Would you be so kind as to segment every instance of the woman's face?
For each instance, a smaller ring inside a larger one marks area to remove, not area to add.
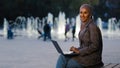
[[[80,16],[81,22],[85,23],[88,22],[91,16],[90,17],[90,12],[88,8],[84,7],[83,7],[81,8],[80,9]]]

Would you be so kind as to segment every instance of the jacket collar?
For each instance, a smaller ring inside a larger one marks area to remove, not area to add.
[[[87,28],[89,25],[93,20],[94,19],[91,19],[87,22],[89,23],[86,23],[85,27]]]

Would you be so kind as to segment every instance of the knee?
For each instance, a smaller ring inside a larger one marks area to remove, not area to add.
[[[66,57],[64,55],[60,55],[59,58],[60,59],[64,59]]]
[[[74,60],[72,59],[70,60],[69,60],[67,64],[67,68],[85,68]]]
[[[65,68],[66,64],[65,57],[62,55],[60,55],[57,61],[56,68]]]

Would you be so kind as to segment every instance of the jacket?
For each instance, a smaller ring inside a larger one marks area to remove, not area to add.
[[[102,50],[103,48],[102,37],[100,29],[99,29],[93,20],[90,21],[86,24],[84,29],[80,31],[78,37],[79,35],[79,41],[80,45],[79,49],[80,53],[79,56],[73,57],[73,59],[75,59],[78,63],[83,65],[84,66],[90,66],[99,64],[103,64],[102,59]]]

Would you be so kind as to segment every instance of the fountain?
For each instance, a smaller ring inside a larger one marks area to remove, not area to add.
[[[65,24],[66,22],[69,23],[71,22],[71,27],[76,21],[76,31],[75,35],[78,39],[78,34],[80,30],[80,27],[81,23],[79,13],[74,20],[72,17],[71,19],[69,18],[66,19],[65,17],[65,13],[63,12],[59,12],[59,14],[57,18],[56,16],[53,23],[53,15],[52,13],[48,13],[47,17],[41,19],[43,20],[40,20],[39,17],[33,18],[35,17],[30,16],[32,17],[28,17],[26,18],[21,16],[17,17],[14,23],[12,24],[14,24],[13,31],[14,29],[14,34],[23,36],[32,37],[38,37],[39,33],[38,35],[37,29],[40,28],[42,31],[43,29],[43,28],[45,20],[48,20],[46,21],[50,24],[52,32],[51,30],[51,32],[53,37],[60,38],[58,39],[63,39],[64,37],[65,28]],[[117,22],[116,18],[110,18],[108,21],[107,25],[108,29],[104,29],[106,28],[102,27],[106,25],[105,21],[104,23],[101,18],[98,18],[97,20],[97,24],[99,27],[101,31],[103,36],[111,38],[109,37],[120,37],[120,20]],[[5,38],[7,35],[7,31],[9,24],[7,20],[6,19],[5,17],[4,19],[3,30],[3,34]],[[69,31],[68,36],[69,34],[71,38],[71,34]]]
[[[25,31],[26,25],[26,18],[21,16],[19,16],[15,19],[15,23],[13,24],[16,24],[18,30],[22,30]]]
[[[115,28],[115,21],[114,23],[115,19],[116,18],[110,18],[108,21],[108,34],[113,34],[116,29]]]
[[[7,32],[9,24],[6,18],[4,18],[3,30],[3,33],[4,37],[7,37]]]
[[[33,18],[35,17],[30,16],[32,17],[28,17],[26,18],[22,16],[18,16],[15,20],[13,24],[14,26],[12,30],[14,31],[14,35],[20,36],[24,36],[33,37],[34,36],[35,37],[39,35],[37,31],[38,27],[39,28],[43,29],[44,23],[46,19],[48,23],[49,21],[49,23],[52,28],[52,34],[59,35],[60,35],[59,38],[63,38],[64,36],[65,23],[66,21],[65,17],[65,13],[63,12],[59,12],[58,18],[57,16],[55,19],[55,23],[53,23],[53,14],[52,13],[48,13],[48,16],[42,19],[41,22],[39,18],[40,17]],[[3,30],[3,34],[6,38],[8,26],[9,24],[7,20],[6,19],[5,17],[4,19],[4,23],[3,28],[4,26]],[[41,23],[40,25],[39,20]],[[54,29],[53,27],[54,24]],[[57,30],[57,34],[56,32]]]
[[[47,24],[48,22],[51,28],[51,33],[53,33],[53,17],[52,13],[48,13],[47,20]]]
[[[65,13],[64,12],[60,12],[58,18],[58,34],[63,34],[65,29],[65,24],[66,20],[65,17]]]
[[[29,37],[32,36],[32,26],[31,28],[32,23],[30,18],[27,18],[27,29],[26,30]]]
[[[66,20],[65,17],[65,13],[63,12],[59,12],[59,14],[57,24],[58,28],[57,26],[57,35],[60,35],[57,37],[62,38],[64,37],[65,25]]]
[[[120,32],[118,24],[119,26],[119,22],[117,22],[116,18],[112,18],[108,19],[108,25],[107,23],[108,29],[104,29],[103,26],[104,25],[106,24],[101,20],[103,19],[99,18],[97,20],[97,24],[99,27],[102,33],[102,35],[108,38],[116,38],[120,37],[120,33],[119,35]]]
[[[118,33],[120,33],[119,26],[118,26],[120,23],[118,22],[117,22],[116,18],[110,18],[108,21],[108,36],[113,38],[114,37],[118,38],[119,36],[120,38],[120,34]]]
[[[78,14],[76,17],[76,36],[78,39],[78,32],[79,34],[81,24],[80,17]]]
[[[102,26],[103,22],[102,22],[101,18],[98,18],[97,20],[97,24],[101,31],[102,33],[103,31],[103,27]]]
[[[52,13],[48,13],[47,22],[49,22],[49,24],[53,25],[53,17]]]

